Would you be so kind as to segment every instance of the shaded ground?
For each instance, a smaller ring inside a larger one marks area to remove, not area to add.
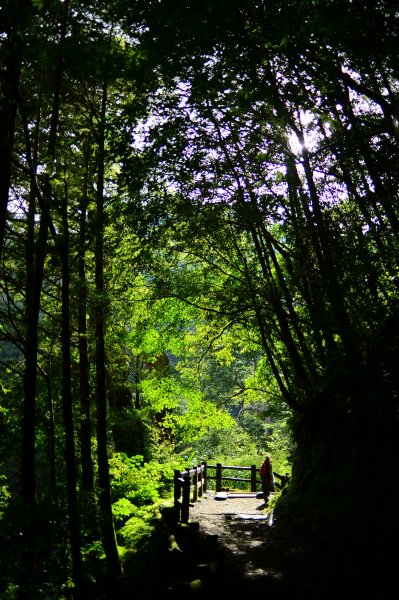
[[[359,558],[356,554],[348,556],[345,548],[333,551],[326,540],[318,540],[316,536],[297,527],[284,525],[266,515],[263,500],[254,498],[236,498],[224,500],[216,500],[213,493],[209,493],[190,509],[190,523],[199,523],[199,531],[212,539],[219,550],[218,577],[214,577],[209,590],[215,597],[223,597],[227,594],[231,597],[266,594],[267,598],[297,598],[315,599],[342,598],[350,595],[354,598],[374,598],[380,600],[396,597],[397,589],[396,558],[386,568],[375,560],[377,548],[369,547],[369,559]],[[390,589],[394,584],[396,591],[391,593]]]
[[[169,521],[166,512],[161,522],[159,551],[132,555],[132,573],[128,576],[128,568],[119,586],[114,583],[105,593],[97,596],[96,600],[150,600],[157,598],[164,600],[189,600],[202,597],[207,600],[250,600],[258,598],[265,600],[289,599],[298,600],[342,600],[349,598],[356,600],[392,600],[397,597],[399,578],[397,540],[392,551],[387,545],[375,543],[376,537],[372,522],[361,541],[354,541],[349,534],[339,547],[333,548],[329,540],[297,524],[289,525],[274,519],[273,514],[267,514],[263,499],[236,497],[216,501],[214,492],[208,492],[205,497],[191,506],[188,525],[176,524],[173,518]]]

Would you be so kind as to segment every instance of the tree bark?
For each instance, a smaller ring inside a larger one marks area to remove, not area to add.
[[[62,288],[62,331],[61,335],[62,357],[62,400],[66,449],[65,453],[69,524],[73,577],[75,585],[75,598],[82,598],[83,572],[80,538],[80,521],[78,508],[77,491],[76,459],[72,402],[70,320],[70,279],[69,256],[69,236],[66,199],[62,214],[63,227],[63,237],[60,244],[61,258]]]
[[[2,75],[2,84],[0,98],[0,216],[0,255],[1,257],[4,241],[12,166],[12,162],[18,99],[24,45],[23,38],[24,32],[27,28],[32,5],[29,0],[17,0],[9,2],[7,7],[3,7],[3,18],[7,23],[6,40],[4,44],[6,51],[6,63]]]
[[[104,324],[104,249],[103,245],[104,223],[104,161],[105,139],[105,122],[107,99],[107,88],[104,83],[102,98],[98,147],[98,169],[96,203],[97,214],[96,219],[95,246],[95,282],[97,302],[95,319],[96,339],[96,389],[97,411],[97,436],[98,470],[100,493],[99,503],[103,545],[106,556],[108,577],[112,580],[120,576],[122,572],[117,547],[112,512],[112,505],[107,443],[107,405]]]
[[[80,204],[79,258],[78,262],[79,276],[78,303],[79,366],[79,389],[81,414],[80,423],[80,442],[82,477],[82,489],[86,492],[92,492],[94,488],[94,484],[93,463],[91,451],[91,422],[88,349],[87,326],[86,315],[87,309],[86,259],[85,255],[86,239],[87,198],[89,150],[88,144],[86,144],[86,164],[84,188]]]

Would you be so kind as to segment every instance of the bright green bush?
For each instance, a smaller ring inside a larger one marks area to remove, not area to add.
[[[127,555],[131,552],[141,551],[150,544],[156,524],[159,519],[159,509],[166,499],[170,499],[172,494],[174,469],[172,464],[169,460],[163,464],[158,461],[144,462],[143,456],[139,455],[130,457],[123,453],[115,453],[110,460],[111,487],[113,503],[112,509],[114,518],[117,539],[121,555]]]
[[[171,493],[173,478],[173,469],[171,465],[152,461],[144,463],[142,456],[138,455],[130,457],[123,453],[115,453],[110,460],[111,488],[113,501],[116,502],[124,497],[136,506],[140,506],[154,504]]]
[[[7,507],[11,497],[11,495],[8,489],[6,476],[2,475],[0,475],[0,519],[3,517],[4,511]]]
[[[115,522],[118,523],[123,522],[133,514],[134,514],[137,509],[127,498],[122,498],[115,502],[112,506],[112,511]]]
[[[154,525],[151,519],[145,519],[147,518],[132,516],[117,533],[118,539],[123,545],[132,548],[140,547],[141,551],[143,549],[143,545],[146,545],[149,541],[154,529]]]

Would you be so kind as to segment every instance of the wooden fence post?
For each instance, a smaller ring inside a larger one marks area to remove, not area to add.
[[[180,505],[179,501],[181,494],[181,485],[179,481],[179,480],[181,476],[181,471],[179,470],[174,470],[174,506],[176,513],[176,517],[179,522],[180,518]]]
[[[221,463],[217,463],[216,468],[216,492],[220,492],[221,491],[222,471],[222,467]]]
[[[192,501],[195,502],[197,501],[198,497],[198,467],[194,467],[193,482],[194,489],[193,490],[193,496]]]
[[[201,498],[203,494],[203,483],[204,485],[203,476],[203,469],[202,464],[199,464],[197,467],[198,479],[198,497]]]
[[[256,492],[257,476],[257,469],[256,465],[251,465],[251,492]]]
[[[207,465],[206,461],[204,461],[202,462],[203,468],[203,492],[204,494],[207,490]]]
[[[187,524],[189,519],[189,515],[190,493],[190,476],[189,472],[183,473],[183,478],[184,482],[182,488],[182,499],[181,518],[181,522]]]

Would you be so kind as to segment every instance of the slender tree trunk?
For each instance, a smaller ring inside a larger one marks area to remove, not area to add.
[[[60,243],[51,218],[50,208],[52,201],[51,176],[55,159],[63,69],[63,45],[65,40],[69,6],[69,0],[64,3],[64,11],[61,25],[58,64],[55,73],[55,83],[47,149],[47,171],[43,179],[43,189],[41,193],[36,184],[36,160],[30,146],[30,138],[26,118],[22,115],[31,174],[31,185],[41,206],[41,213],[38,239],[35,248],[35,199],[33,193],[29,209],[27,258],[26,309],[27,320],[26,337],[26,361],[24,387],[23,441],[22,456],[22,494],[26,504],[33,505],[35,492],[35,420],[38,341],[38,328],[40,309],[40,299],[48,237],[48,231],[51,230],[57,246],[60,251],[62,276],[62,357],[63,383],[62,392],[66,447],[66,465],[68,505],[73,572],[76,589],[76,598],[83,598],[81,593],[83,577],[80,549],[80,534],[77,504],[75,455],[73,430],[70,362],[69,299],[69,252],[67,210],[66,200],[63,209],[63,226],[64,240]],[[29,583],[21,585],[21,598],[31,598]],[[29,543],[34,547],[35,541],[33,536]],[[27,565],[27,570],[32,574],[32,568]]]
[[[62,331],[61,335],[62,357],[62,400],[65,434],[66,454],[65,452],[69,524],[73,575],[76,591],[75,598],[82,598],[83,572],[80,538],[80,521],[78,507],[77,490],[76,460],[72,400],[71,363],[70,318],[70,279],[69,256],[69,239],[67,209],[67,201],[65,200],[62,217],[63,223],[63,237],[60,245],[61,257],[62,289]]]
[[[268,295],[267,300],[272,304],[279,326],[281,338],[287,349],[295,372],[298,379],[302,384],[304,389],[308,388],[309,379],[291,331],[290,324],[283,306],[281,302],[280,294],[276,287],[276,283],[270,269],[267,253],[262,251],[262,245],[256,227],[251,221],[248,226],[258,258],[261,270],[268,289]],[[248,181],[245,174],[245,167],[241,166],[242,173],[237,169],[231,156],[227,145],[223,137],[219,123],[208,102],[208,112],[215,128],[220,146],[236,181],[239,199],[244,211],[246,206],[245,199],[245,191],[253,198],[251,186]],[[259,322],[259,310],[256,309],[258,322]],[[257,209],[256,199],[253,203]],[[239,148],[237,147],[238,154],[240,154]],[[246,189],[244,186],[246,182]]]
[[[324,343],[331,352],[335,345],[332,333],[324,323],[328,323],[325,306],[319,293],[312,293],[315,288],[314,281],[316,276],[312,259],[309,250],[311,234],[308,230],[307,222],[301,209],[301,204],[298,193],[298,175],[293,158],[287,154],[286,159],[286,171],[289,202],[288,206],[291,223],[295,236],[296,257],[292,275],[306,303],[318,352],[319,361],[324,367],[327,361]],[[319,315],[318,322],[315,315]],[[297,273],[300,265],[300,274]]]
[[[1,79],[2,83],[0,97],[0,257],[3,247],[7,215],[7,209],[11,179],[11,172],[17,109],[23,50],[23,36],[27,26],[32,5],[29,0],[15,0],[2,8],[3,23],[7,23],[6,39],[3,45],[5,49],[6,63]]]
[[[267,334],[263,315],[257,299],[252,279],[245,255],[240,249],[234,234],[234,232],[232,232],[231,238],[242,263],[244,268],[244,274],[249,290],[255,316],[263,346],[271,368],[279,387],[282,396],[287,404],[291,407],[300,412],[302,412],[304,409],[291,394],[288,387],[289,383],[289,378],[286,378],[287,383],[283,381],[278,367],[272,353],[272,345],[269,340]]]
[[[40,123],[40,109],[41,97],[40,94],[37,116],[35,142],[32,150],[25,110],[21,101],[21,114],[26,144],[26,152],[30,168],[30,189],[27,220],[27,230],[25,252],[26,275],[25,280],[25,369],[23,379],[24,396],[23,403],[22,431],[21,466],[21,491],[25,514],[31,516],[27,521],[24,527],[26,542],[21,559],[21,580],[19,597],[24,600],[30,598],[34,584],[36,567],[35,550],[38,532],[36,532],[34,515],[36,500],[36,469],[35,458],[36,446],[35,442],[36,432],[36,397],[38,362],[38,334],[41,292],[43,277],[48,235],[48,213],[42,211],[37,234],[36,217],[37,217],[36,206],[37,195],[36,176],[38,130]]]
[[[87,326],[86,314],[87,308],[86,256],[85,258],[86,236],[87,204],[87,192],[89,153],[89,148],[86,146],[86,167],[84,188],[80,204],[79,258],[78,264],[79,274],[78,305],[78,324],[79,346],[79,387],[81,414],[80,423],[80,441],[81,457],[82,479],[82,490],[85,492],[92,492],[94,488],[94,484],[93,463],[91,451],[91,422],[90,401],[89,368]]]
[[[302,153],[304,169],[316,222],[323,256],[323,260],[320,264],[320,268],[326,290],[328,294],[338,330],[348,357],[353,361],[358,360],[357,334],[348,315],[341,290],[336,271],[336,265],[331,250],[330,235],[323,216],[319,200],[317,189],[314,180],[309,158],[302,135],[298,131],[297,135],[304,149]]]
[[[22,430],[22,454],[21,477],[21,488],[22,496],[28,510],[32,510],[35,502],[35,421],[35,393],[37,373],[36,361],[37,357],[37,320],[35,316],[36,311],[33,300],[35,296],[34,243],[34,221],[35,215],[34,200],[31,196],[28,212],[26,247],[26,277],[25,281],[26,301],[25,322],[26,320],[24,391],[24,400]]]
[[[372,182],[375,190],[375,195],[382,207],[385,215],[393,232],[397,235],[399,232],[399,221],[397,207],[397,199],[396,195],[392,199],[388,187],[382,181],[370,149],[369,144],[365,141],[364,137],[359,129],[358,123],[353,111],[349,93],[349,90],[345,88],[342,102],[348,118],[351,124],[353,133],[355,134],[358,146],[368,171],[368,175]],[[379,213],[378,202],[372,202],[377,215]],[[372,198],[374,194],[371,192],[370,197]]]
[[[264,278],[267,283],[269,291],[267,300],[271,303],[279,325],[280,336],[288,352],[297,378],[301,383],[304,389],[307,389],[309,383],[308,376],[303,364],[302,359],[292,334],[290,327],[290,323],[281,301],[280,294],[276,288],[275,283],[267,263],[267,257],[262,251],[261,245],[255,227],[251,224],[250,231],[254,245],[262,271]]]
[[[40,302],[48,235],[48,223],[47,214],[41,214],[37,241],[35,243],[35,219],[36,215],[34,195],[31,191],[28,212],[26,254],[26,297],[25,320],[26,324],[24,345],[25,349],[25,368],[23,380],[24,394],[22,424],[21,485],[21,492],[24,505],[24,514],[28,517],[23,528],[25,539],[24,549],[21,558],[21,579],[19,595],[20,600],[30,600],[34,586],[36,567],[35,555],[38,533],[34,516],[36,505],[36,463],[35,459],[36,449],[35,439],[36,435],[36,397],[38,362],[38,334],[40,307]]]
[[[56,461],[55,442],[55,421],[54,406],[52,394],[51,380],[49,375],[45,375],[45,379],[47,388],[47,394],[49,417],[48,445],[50,472],[49,480],[50,498],[53,502],[57,496]]]
[[[37,243],[35,248],[35,216],[34,195],[40,196],[36,185],[36,147],[32,151],[26,116],[22,114],[24,124],[25,138],[30,165],[32,189],[28,220],[27,252],[26,257],[27,271],[26,290],[26,358],[24,382],[23,446],[22,451],[22,463],[21,478],[22,494],[26,503],[30,504],[34,502],[35,486],[34,482],[35,472],[34,458],[35,452],[35,419],[38,341],[38,328],[40,305],[40,298],[48,236],[48,230],[51,224],[50,208],[51,202],[51,189],[48,175],[45,179],[41,216]],[[48,161],[47,172],[51,173],[55,157],[56,138],[58,126],[63,65],[62,56],[61,48],[57,67],[49,134],[47,149],[48,153]],[[61,26],[60,47],[62,47],[66,34],[66,24],[69,2],[66,2],[63,22]],[[38,115],[41,110],[38,106]]]
[[[97,410],[97,432],[98,472],[100,492],[100,511],[103,545],[106,556],[108,576],[112,580],[120,576],[122,572],[117,547],[112,514],[112,506],[107,444],[107,409],[104,322],[104,268],[103,255],[104,251],[103,244],[104,220],[104,156],[105,134],[105,121],[107,98],[107,88],[104,84],[102,98],[101,115],[98,148],[98,173],[97,184],[95,258],[95,280],[97,301],[95,321],[96,335],[96,388]]]
[[[37,371],[38,336],[40,300],[48,233],[47,228],[47,214],[41,213],[37,243],[35,239],[36,235],[36,175],[38,144],[38,134],[40,123],[42,85],[40,89],[35,128],[35,137],[33,147],[31,146],[26,113],[22,102],[20,107],[30,169],[30,189],[27,219],[26,254],[26,272],[25,285],[26,301],[25,319],[26,323],[25,344],[24,405],[22,427],[22,455],[21,478],[22,496],[26,505],[32,507],[34,503],[35,493],[35,415]]]
[[[312,377],[317,377],[317,371],[310,350],[304,336],[299,318],[294,308],[294,301],[286,283],[286,279],[282,271],[272,242],[270,236],[265,227],[261,224],[259,228],[261,233],[259,237],[262,250],[265,256],[267,253],[273,264],[281,294],[284,298],[288,313],[288,319],[293,329],[298,340],[298,345],[302,352],[305,362]]]

